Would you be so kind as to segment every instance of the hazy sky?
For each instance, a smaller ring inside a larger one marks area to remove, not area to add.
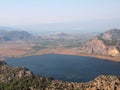
[[[82,22],[94,20],[109,19],[115,19],[119,18],[120,20],[120,0],[0,0],[0,26],[3,25],[22,25],[33,24],[50,23],[58,23],[75,22]]]

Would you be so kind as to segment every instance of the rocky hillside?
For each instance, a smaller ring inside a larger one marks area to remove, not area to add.
[[[31,73],[28,69],[21,67],[12,67],[1,61],[0,62],[0,90],[120,90],[120,77],[114,76],[105,76],[103,75],[99,76],[93,80],[89,82],[84,83],[80,83],[66,82],[58,80],[54,80],[51,78],[46,78],[38,76],[35,75]]]
[[[24,31],[7,31],[1,30],[0,33],[0,42],[10,41],[23,40],[27,40],[32,39],[32,35]]]
[[[86,53],[92,54],[93,52],[93,54],[106,55],[115,56],[119,56],[120,54],[120,30],[116,29],[112,29],[112,30],[107,31],[103,33],[102,33],[99,35],[95,37],[91,40],[89,41],[84,45],[83,45],[82,49],[85,50]]]
[[[108,40],[120,40],[120,29],[112,29],[107,31],[103,33],[101,33],[100,35],[96,36],[101,39]]]

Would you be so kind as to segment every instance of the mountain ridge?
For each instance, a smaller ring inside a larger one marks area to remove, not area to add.
[[[32,35],[25,31],[8,31],[0,30],[0,41],[2,42],[6,41],[10,41],[23,40],[27,40],[32,39]]]
[[[105,32],[98,35],[91,40],[86,43],[84,43],[86,44],[82,46],[82,49],[86,51],[86,53],[91,54],[91,53],[103,55],[118,56],[120,55],[120,42],[119,44],[120,36],[120,30],[118,29],[113,29],[109,30]]]

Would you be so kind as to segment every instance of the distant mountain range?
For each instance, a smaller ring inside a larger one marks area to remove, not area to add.
[[[25,31],[10,31],[0,30],[0,42],[9,41],[23,40],[27,40],[32,39],[32,35]]]
[[[85,53],[91,53],[105,55],[116,56],[120,55],[120,29],[112,29],[107,31],[103,33],[102,33],[95,37],[91,40],[89,41],[84,45],[83,46],[82,48],[87,52]]]
[[[14,31],[8,30],[10,31],[4,30],[1,29],[0,32],[0,42],[13,41],[17,41],[19,40],[24,41],[29,40],[33,39],[31,40],[36,39],[41,39],[41,36],[37,35],[34,35],[29,33],[25,31]],[[52,38],[54,39],[59,38],[64,38],[68,36],[66,33],[60,33],[62,32],[58,33],[47,35],[48,37],[43,36],[43,38],[49,38],[47,39]]]
[[[82,50],[83,49],[85,53],[92,54],[105,55],[116,56],[120,56],[120,29],[112,29],[110,30],[109,30],[96,36],[87,42],[82,46]],[[5,28],[4,29],[0,29],[0,42],[13,41],[17,41],[21,40],[22,41],[33,40],[35,39],[40,40],[42,37],[41,36],[35,36],[25,31],[18,31],[4,30]],[[52,39],[57,38],[57,39],[60,38],[64,38],[69,37],[69,35],[65,33],[56,33],[56,34],[45,36],[43,38],[44,38],[48,39],[52,37]]]

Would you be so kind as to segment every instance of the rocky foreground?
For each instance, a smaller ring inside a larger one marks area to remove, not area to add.
[[[53,80],[53,78],[47,78],[39,76],[37,76],[33,74],[27,69],[23,67],[13,67],[8,65],[4,62],[0,61],[0,90],[120,90],[120,77],[116,76],[109,76],[101,75],[99,76],[93,80],[85,83],[80,83],[66,82],[58,80]]]

